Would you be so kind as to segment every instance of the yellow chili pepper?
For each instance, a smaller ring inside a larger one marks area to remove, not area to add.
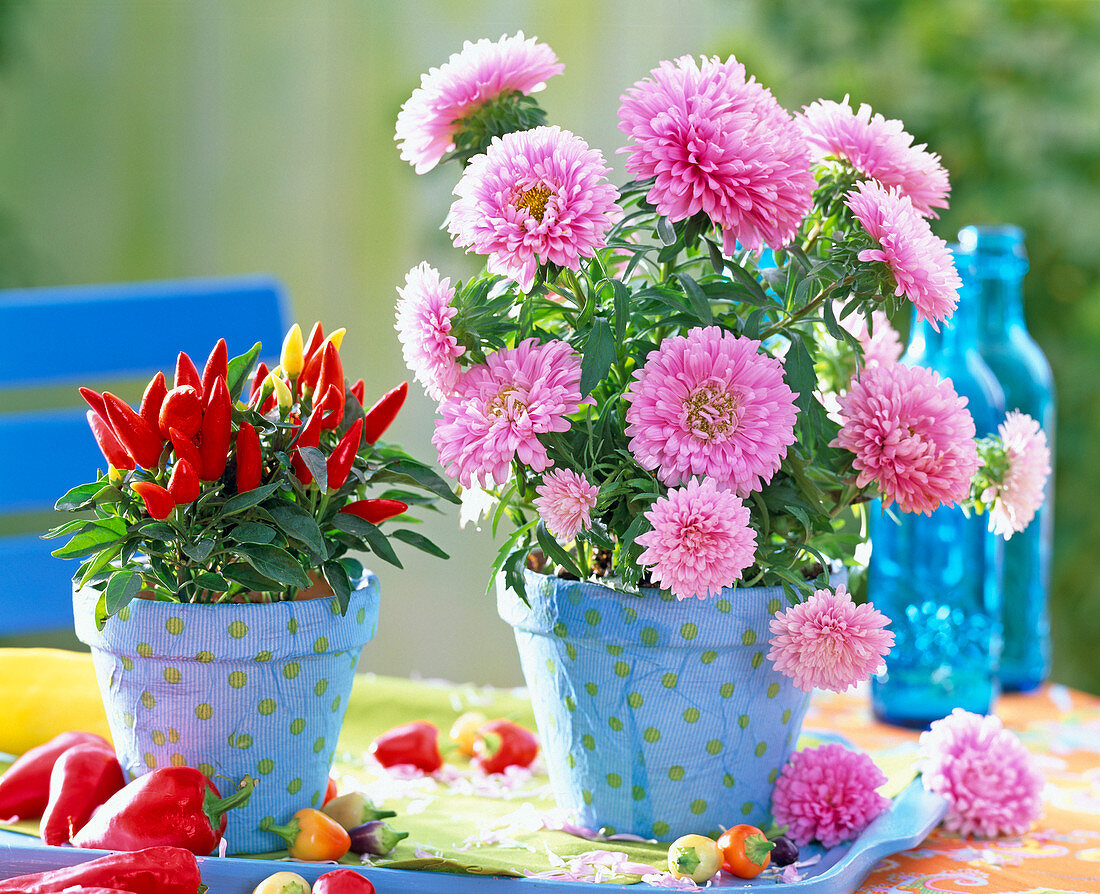
[[[298,323],[294,323],[285,336],[282,347],[280,358],[280,364],[282,368],[291,379],[296,379],[304,367],[304,349],[302,332]]]
[[[267,377],[276,396],[278,406],[281,412],[289,411],[293,404],[294,400],[293,396],[288,386],[281,376],[277,374],[277,370],[273,370]]]

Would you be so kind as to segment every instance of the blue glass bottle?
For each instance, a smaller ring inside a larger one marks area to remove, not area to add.
[[[998,691],[996,668],[1001,639],[1000,576],[1004,542],[988,532],[986,517],[966,516],[958,507],[942,507],[928,516],[901,512],[892,507],[896,522],[875,502],[869,510],[872,549],[868,573],[868,595],[876,607],[890,618],[896,642],[882,673],[872,680],[872,702],[875,715],[886,722],[920,728],[950,713],[957,706],[976,713],[989,713]],[[964,292],[957,311],[937,332],[927,323],[914,319],[909,347],[900,362],[931,368],[952,382],[957,393],[966,397],[979,437],[994,430],[1003,418],[1004,399],[999,384],[981,357],[977,345],[977,302]]]
[[[959,234],[959,267],[967,294],[973,293],[978,299],[978,348],[1004,390],[1006,410],[1020,410],[1039,421],[1053,453],[1055,402],[1052,375],[1047,359],[1026,330],[1023,311],[1023,278],[1028,268],[1023,232],[1015,226],[965,227]],[[1015,534],[1004,545],[1003,644],[999,673],[1002,689],[1027,690],[1038,686],[1049,676],[1051,656],[1049,622],[1047,611],[1051,557],[1052,521],[1052,482],[1048,480],[1046,500],[1026,530]]]

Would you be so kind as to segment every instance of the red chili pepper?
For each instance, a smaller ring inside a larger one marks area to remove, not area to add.
[[[237,493],[243,493],[258,487],[262,479],[262,465],[261,446],[258,434],[255,429],[250,423],[245,422],[240,425],[236,440],[237,465],[236,474]]]
[[[359,377],[349,389],[360,405],[361,407],[364,403],[365,389],[365,383],[363,379]]]
[[[131,483],[131,487],[142,497],[149,515],[158,520],[163,520],[172,512],[176,505],[175,500],[169,491],[163,487],[153,482],[139,480]]]
[[[381,397],[365,414],[364,439],[365,444],[375,444],[390,426],[405,401],[408,389],[407,380]]]
[[[429,773],[439,769],[443,762],[438,743],[439,731],[435,725],[425,719],[393,728],[377,737],[369,747],[369,751],[382,766],[411,765]]]
[[[364,876],[352,868],[342,868],[325,873],[319,877],[312,887],[312,894],[376,894],[376,890],[373,884]]]
[[[228,358],[227,347],[224,337],[216,343],[209,356],[202,375],[202,394],[205,401],[213,392],[215,379],[219,378],[226,381],[228,374]]]
[[[63,753],[76,745],[93,743],[110,750],[110,742],[95,734],[81,731],[70,731],[61,734],[43,744],[31,749],[18,758],[0,777],[0,819],[40,817],[49,802],[50,777],[53,766]]]
[[[92,409],[107,423],[108,419],[105,403],[102,395],[92,389],[85,387],[80,387],[78,390],[80,394]]]
[[[139,465],[148,469],[153,469],[159,465],[163,442],[158,433],[146,423],[144,419],[120,398],[109,392],[104,392],[103,396],[108,420],[120,443]]]
[[[314,394],[322,396],[326,409],[321,425],[323,429],[335,429],[342,422],[345,406],[345,382],[341,359],[335,344],[330,341],[325,344],[323,351],[320,371]],[[336,398],[329,397],[330,387]]]
[[[201,459],[200,476],[203,480],[210,481],[218,479],[225,470],[231,438],[231,422],[232,404],[225,379],[215,379],[211,394],[206,397],[202,422],[199,449]]]
[[[150,847],[144,849],[112,854],[66,867],[33,874],[24,875],[0,881],[0,894],[54,894],[80,886],[95,888],[119,889],[135,894],[198,894],[201,883],[199,866],[194,854],[179,847]]]
[[[174,376],[174,387],[180,387],[186,385],[192,386],[201,393],[202,387],[202,380],[194,363],[186,353],[181,351],[178,356]]]
[[[292,455],[292,465],[298,478],[303,485],[308,485],[312,482],[313,478],[301,457],[298,448],[303,447],[318,447],[321,428],[321,420],[324,410],[323,406],[316,406],[305,424],[300,427],[295,443],[295,449]]]
[[[137,466],[134,461],[118,441],[108,423],[93,410],[88,410],[86,415],[91,431],[105,458],[111,466],[119,469],[132,470]]]
[[[203,416],[202,403],[199,391],[194,386],[179,386],[168,391],[162,403],[158,417],[158,428],[163,437],[168,438],[170,429],[174,428],[188,438],[193,438],[200,430]]]
[[[184,766],[158,767],[132,781],[103,804],[71,841],[75,846],[115,850],[131,850],[159,845],[182,847],[199,856],[209,855],[217,846],[226,828],[226,812],[247,802],[256,783],[248,777],[239,789],[223,799],[212,782],[199,770]]]
[[[250,390],[248,405],[252,405],[254,401],[262,390],[263,383],[269,372],[267,365],[261,361],[258,365],[254,374]]]
[[[168,483],[167,489],[176,505],[185,505],[192,502],[198,498],[201,492],[201,484],[195,468],[186,459],[179,459],[176,463]]]
[[[158,372],[144,392],[139,408],[139,414],[145,421],[148,426],[155,431],[158,427],[158,422],[161,405],[167,393],[167,389],[163,372]]]
[[[351,843],[349,834],[339,823],[315,808],[304,808],[297,811],[285,826],[279,826],[269,819],[261,821],[260,828],[282,837],[286,842],[289,855],[296,859],[314,861],[334,861],[348,853]]]
[[[201,468],[201,459],[198,446],[192,438],[184,435],[176,429],[170,428],[168,433],[178,460],[186,460],[196,470]]]
[[[324,340],[324,334],[322,325],[320,321],[316,321],[312,328],[306,341],[303,353],[304,360],[307,364],[320,347]]]
[[[342,486],[346,481],[360,447],[363,419],[358,419],[340,440],[327,460],[327,481],[329,490],[335,490]]]
[[[125,785],[126,781],[119,763],[113,751],[103,744],[90,743],[72,746],[58,758],[51,772],[49,788],[49,801],[40,823],[40,835],[45,844],[55,846],[67,843],[86,823],[94,811]]]
[[[320,366],[323,356],[322,346],[326,343],[320,322],[316,322],[311,330],[303,355],[304,359],[304,364],[297,383],[299,396],[307,389],[315,389],[320,372]]]
[[[474,759],[486,773],[502,773],[508,766],[528,767],[537,755],[539,747],[537,738],[531,731],[507,719],[501,718],[485,723],[478,731],[478,736],[473,745]]]
[[[349,513],[373,524],[377,524],[405,512],[408,508],[407,504],[402,501],[382,498],[369,498],[349,503],[338,511]]]

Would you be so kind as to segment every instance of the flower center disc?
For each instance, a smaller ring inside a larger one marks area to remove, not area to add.
[[[545,214],[547,204],[552,192],[548,186],[540,184],[519,193],[512,205],[518,210],[523,209],[527,210],[529,214],[541,223]]]
[[[709,382],[694,390],[684,401],[684,417],[686,425],[700,439],[711,441],[724,440],[736,432],[740,424],[742,395]]]

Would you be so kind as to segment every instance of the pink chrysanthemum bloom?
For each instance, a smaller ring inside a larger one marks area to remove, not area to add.
[[[551,465],[544,446],[537,440],[540,434],[567,431],[571,424],[567,417],[577,411],[582,403],[579,385],[581,372],[579,360],[569,345],[559,340],[541,344],[530,338],[513,349],[503,349],[489,356],[485,364],[472,367],[461,373],[453,393],[441,403],[432,442],[436,446],[440,462],[447,474],[467,487],[492,481],[500,485],[508,480],[511,460],[517,459],[535,472],[541,472]]]
[[[716,326],[691,330],[686,336],[667,337],[656,351],[651,352],[626,393],[629,448],[643,468],[655,470],[660,481],[672,487],[698,474],[713,479],[719,487],[730,488],[743,498],[771,480],[794,439],[795,396],[784,380],[782,363],[759,352],[759,341],[734,335]]]
[[[615,187],[607,181],[610,170],[604,163],[602,154],[568,131],[553,126],[512,133],[494,139],[486,153],[473,158],[453,192],[459,197],[452,205],[447,223],[456,245],[488,256],[487,269],[515,280],[526,291],[532,287],[537,263],[551,263],[578,271],[581,256],[589,257],[606,244],[606,234],[620,214]]]
[[[918,318],[929,321],[938,332],[937,323],[949,318],[958,305],[958,293],[961,281],[946,243],[933,234],[928,224],[908,198],[895,190],[889,190],[874,181],[863,181],[847,194],[847,205],[861,225],[880,247],[859,252],[858,259],[864,262],[881,262],[887,266],[896,284],[895,295],[905,295],[916,307]]]
[[[986,489],[981,498],[984,503],[991,505],[989,516],[989,529],[1007,540],[1016,532],[1022,532],[1030,523],[1044,499],[1044,490],[1051,471],[1050,452],[1045,434],[1035,419],[1019,411],[1010,411],[998,428],[1008,466],[1001,482]]]
[[[581,530],[587,530],[591,525],[591,511],[597,503],[598,488],[590,483],[584,475],[567,469],[552,471],[546,474],[541,485],[536,488],[537,497],[533,502],[548,531],[557,539],[566,542],[573,540]]]
[[[831,157],[847,162],[865,177],[875,180],[887,188],[895,188],[910,199],[917,210],[924,216],[938,217],[933,208],[947,208],[950,189],[949,176],[938,155],[928,152],[925,144],[913,145],[913,137],[904,130],[903,122],[874,114],[868,104],[861,104],[858,111],[851,110],[846,97],[842,103],[821,99],[807,106],[797,120],[810,146],[814,162]]]
[[[920,756],[917,763],[925,788],[946,797],[950,805],[945,827],[966,836],[990,837],[1024,835],[1042,813],[1041,795],[1044,782],[1032,756],[1012,732],[1004,728],[1000,719],[993,715],[977,715],[956,707],[949,716],[934,722],[920,737]]]
[[[888,365],[896,362],[904,351],[897,330],[893,327],[885,313],[876,309],[872,313],[872,326],[869,328],[866,320],[861,313],[852,313],[840,321],[842,326],[857,338],[863,351],[863,367]]]
[[[776,824],[789,826],[786,833],[800,847],[815,839],[828,848],[857,837],[891,802],[874,790],[887,782],[887,778],[868,755],[832,743],[796,752],[780,773],[772,793],[772,811]]]
[[[903,511],[931,514],[940,504],[955,505],[969,496],[970,481],[979,466],[973,420],[966,408],[966,399],[957,395],[950,381],[923,367],[895,364],[867,369],[853,382],[849,391],[840,397],[842,424],[838,437],[830,444],[854,452],[853,466],[859,473],[856,483],[861,487],[875,480],[886,507],[895,501]]]
[[[465,350],[451,334],[451,321],[457,310],[451,303],[455,293],[448,278],[441,279],[437,270],[423,262],[407,273],[404,289],[398,287],[400,298],[397,303],[395,327],[401,344],[406,365],[421,383],[429,396],[438,401],[452,392],[460,372],[456,360]]]
[[[724,63],[716,57],[696,59],[688,56],[662,63],[620,97],[619,127],[629,138],[627,170],[638,179],[656,178],[646,199],[673,223],[702,212],[722,228],[724,251],[732,255],[738,241],[747,248],[779,247],[790,241],[811,206],[814,186],[808,147],[797,126],[768,90],[751,78],[746,81],[744,66],[731,56]]]
[[[651,568],[651,577],[660,588],[669,590],[679,599],[694,597],[705,598],[740,579],[742,571],[753,563],[756,545],[756,533],[749,526],[749,511],[731,491],[719,488],[713,480],[692,478],[684,487],[670,490],[644,514],[653,529],[638,537],[636,543],[647,548],[637,559],[642,566]]]
[[[865,680],[881,668],[894,643],[894,634],[882,629],[891,622],[870,604],[855,605],[842,583],[834,590],[818,589],[810,598],[777,614],[770,622],[771,641],[768,658],[779,672],[791,678],[800,689],[808,693],[816,688],[842,692]]]
[[[521,31],[512,37],[502,36],[499,41],[479,40],[476,44],[465,42],[462,51],[451,55],[447,63],[421,76],[421,84],[404,104],[397,118],[395,138],[399,144],[401,158],[413,164],[417,173],[422,174],[434,168],[443,157],[455,148],[454,136],[462,129],[463,119],[503,94],[516,91],[527,95],[542,90],[549,78],[562,72],[564,68],[550,47],[531,38],[525,39]]]

